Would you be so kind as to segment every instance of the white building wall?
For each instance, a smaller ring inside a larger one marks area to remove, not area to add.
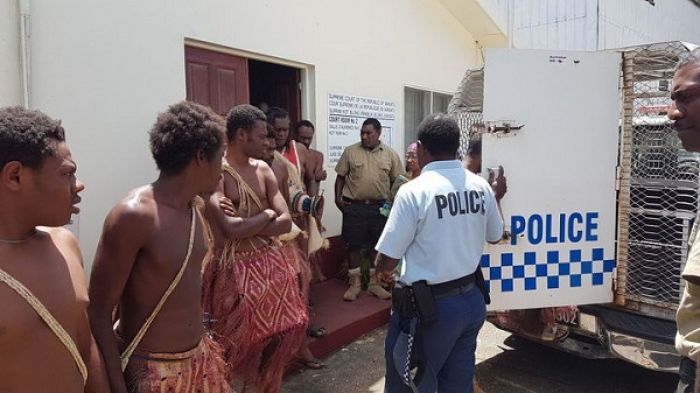
[[[657,1],[655,6],[651,6],[647,3],[642,1],[625,0],[616,2],[612,1],[601,2],[601,24],[605,27],[601,30],[600,41],[603,48],[615,48],[652,42],[675,41],[684,41],[694,43],[700,43],[700,7],[689,0]]]
[[[689,0],[670,0],[656,1],[655,7],[643,0],[479,0],[484,8],[490,11],[494,19],[511,38],[513,46],[522,48],[545,49],[584,50],[610,49],[648,43],[679,40],[696,43],[700,41],[700,30],[697,25],[700,20],[700,8]]]
[[[397,105],[398,147],[402,149],[403,85],[420,86],[440,91],[453,91],[465,68],[476,65],[476,50],[471,35],[438,2],[421,0],[359,0],[349,1],[299,0],[294,2],[279,0],[168,0],[103,2],[35,0],[32,5],[33,21],[32,65],[34,106],[63,121],[69,142],[79,166],[78,175],[86,184],[79,223],[79,237],[88,265],[92,259],[103,221],[110,207],[131,188],[152,181],[156,173],[147,145],[147,132],[159,112],[185,96],[184,43],[187,38],[310,65],[313,90],[305,110],[317,126],[317,148],[326,153],[327,94],[333,92],[381,98],[394,101]],[[328,200],[325,220],[329,237],[340,233],[340,215],[333,205],[333,171],[329,169],[329,179],[323,186]]]
[[[19,8],[17,0],[2,0],[0,3],[0,107],[22,104],[21,80],[20,76],[19,33],[20,28],[19,19]]]

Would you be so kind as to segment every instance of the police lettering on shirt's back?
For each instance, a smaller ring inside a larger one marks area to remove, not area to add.
[[[486,241],[493,242],[500,240],[503,233],[503,224],[493,191],[485,179],[464,169],[458,160],[450,161],[433,161],[424,167],[420,176],[404,185],[398,191],[384,231],[376,247],[377,251],[391,258],[400,259],[403,255],[401,282],[409,285],[418,280],[427,280],[428,284],[437,284],[473,274],[477,268]]]

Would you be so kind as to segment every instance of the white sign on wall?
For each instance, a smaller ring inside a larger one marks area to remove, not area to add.
[[[374,98],[333,93],[329,93],[328,110],[329,114],[328,125],[328,151],[327,158],[329,166],[335,166],[346,147],[356,143],[360,142],[360,132],[362,124],[367,118],[375,118],[379,120],[382,126],[381,140],[386,144],[395,148],[392,144],[392,135],[395,127],[396,107],[394,102],[378,98]]]

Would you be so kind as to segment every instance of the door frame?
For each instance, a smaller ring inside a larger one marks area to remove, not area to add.
[[[203,49],[230,55],[277,64],[298,69],[300,70],[301,92],[301,118],[310,120],[316,124],[315,85],[315,69],[313,65],[258,53],[232,48],[217,44],[198,40],[190,38],[185,38],[184,43],[185,46]]]

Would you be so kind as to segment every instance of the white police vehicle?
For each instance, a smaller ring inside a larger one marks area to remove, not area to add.
[[[487,248],[480,264],[491,289],[491,311],[577,306],[558,313],[558,324],[567,328],[568,338],[547,344],[590,358],[618,357],[654,370],[677,371],[679,359],[674,348],[675,316],[683,285],[680,274],[688,252],[687,239],[698,211],[699,157],[683,150],[664,112],[670,102],[670,82],[679,56],[694,47],[686,43],[672,42],[601,52],[495,49],[487,51],[484,70],[469,71],[449,109],[458,118],[465,133],[482,121],[486,126],[482,146],[484,171],[502,164],[508,179],[508,192],[501,203],[509,239]],[[518,329],[492,317],[497,326],[518,333]]]

